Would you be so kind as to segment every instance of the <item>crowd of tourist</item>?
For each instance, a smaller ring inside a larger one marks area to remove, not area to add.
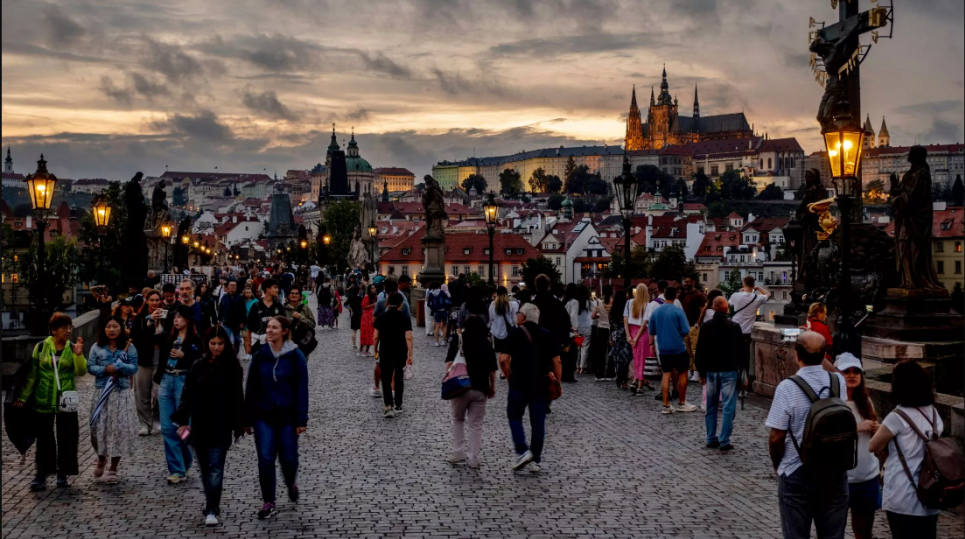
[[[93,290],[101,309],[98,338],[85,358],[83,340],[72,341],[72,319],[56,312],[49,321],[50,336],[35,347],[15,407],[30,407],[36,419],[36,477],[30,489],[45,490],[48,476],[55,475],[57,488],[68,487],[69,476],[78,474],[77,378],[88,373],[95,377],[90,416],[91,441],[96,455],[94,478],[117,484],[120,460],[133,454],[133,437],[161,433],[169,485],[187,480],[193,461],[197,461],[205,497],[205,525],[217,526],[228,450],[244,435],[254,436],[262,503],[256,517],[266,519],[276,515],[277,463],[290,502],[298,502],[299,437],[308,427],[309,402],[307,357],[317,344],[318,331],[338,329],[340,315],[347,310],[352,346],[358,356],[374,360],[371,397],[382,397],[382,416],[388,420],[404,412],[405,384],[415,373],[411,278],[359,267],[338,275],[324,267],[219,267],[212,276],[186,276],[177,283],[152,281],[113,307],[105,289]],[[565,385],[588,379],[612,383],[632,397],[653,393],[662,415],[701,411],[705,418],[705,445],[723,455],[732,451],[737,399],[747,389],[751,331],[759,308],[770,295],[749,276],[729,299],[719,290],[701,291],[692,279],[639,285],[630,293],[605,285],[596,293],[583,284],[562,285],[541,274],[531,288],[470,286],[464,274],[425,287],[425,332],[434,346],[446,347],[443,392],[451,410],[451,447],[446,461],[479,469],[482,465],[483,425],[488,404],[505,378],[507,395],[506,419],[516,455],[510,467],[515,471],[541,472],[546,442],[546,417]],[[778,386],[766,421],[784,538],[809,538],[813,525],[819,538],[843,538],[850,511],[852,532],[857,539],[870,538],[876,511],[883,507],[894,537],[935,538],[938,508],[920,501],[919,475],[928,456],[927,442],[943,432],[929,373],[913,360],[896,365],[892,390],[897,407],[881,421],[867,390],[861,361],[849,353],[833,357],[825,305],[815,302],[795,346],[799,370]],[[687,401],[689,385],[702,386],[700,407]],[[308,294],[316,295],[317,309],[308,307]],[[528,412],[530,439],[522,424]],[[659,391],[649,380],[661,379]]]

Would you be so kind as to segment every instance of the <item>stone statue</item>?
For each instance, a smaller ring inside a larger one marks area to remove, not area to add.
[[[854,49],[848,46],[852,38],[860,33],[859,25],[855,24],[851,29],[836,40],[827,41],[819,35],[811,42],[809,50],[822,58],[825,70],[828,76],[824,83],[825,91],[820,104],[817,119],[822,127],[822,132],[834,130],[834,115],[839,112],[839,104],[847,100],[848,87],[845,73],[839,74],[839,70],[851,59]]]
[[[166,182],[162,179],[155,187],[152,193],[151,200],[151,206],[146,217],[144,224],[144,230],[160,232],[161,226],[170,221],[170,214],[166,199]],[[143,173],[138,172],[132,181],[140,182]]]
[[[895,230],[894,235],[897,265],[900,287],[906,289],[944,289],[938,280],[932,259],[932,229],[933,223],[932,192],[930,168],[927,162],[927,149],[922,146],[913,146],[909,152],[908,162],[912,165],[898,184],[896,177],[892,177],[891,192]]]
[[[427,176],[425,180],[426,186],[422,201],[425,212],[426,228],[426,236],[439,237],[444,237],[444,231],[448,216],[445,210],[444,196],[440,186],[437,181],[432,178]]]
[[[363,240],[361,230],[361,226],[357,225],[354,231],[347,260],[351,267],[355,268],[362,267],[369,263],[369,255]]]
[[[806,275],[804,274],[805,258],[810,254],[817,244],[818,240],[817,235],[820,229],[817,215],[809,210],[810,205],[827,198],[827,191],[821,180],[820,171],[813,168],[806,171],[805,176],[805,184],[803,188],[803,196],[795,214],[795,220],[801,228],[801,236],[796,242],[796,250],[795,255],[798,267],[802,273],[802,280],[806,280]]]
[[[165,189],[166,185],[165,181],[161,180],[154,188],[151,199],[152,210],[156,213],[169,210],[166,200],[166,193]]]
[[[360,215],[360,226],[363,232],[362,236],[369,240],[368,227],[377,222],[378,212],[376,197],[371,194],[366,194],[363,198]]]

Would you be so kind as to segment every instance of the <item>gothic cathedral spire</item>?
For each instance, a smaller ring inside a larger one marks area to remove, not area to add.
[[[642,127],[641,115],[637,103],[634,84],[632,94],[630,108],[627,120],[627,124],[625,142],[625,148],[629,151],[644,150],[643,130]]]
[[[890,135],[884,117],[883,117],[881,126],[878,133],[878,148],[885,148],[890,147]]]

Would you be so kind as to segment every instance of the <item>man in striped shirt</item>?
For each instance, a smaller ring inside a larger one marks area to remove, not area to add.
[[[819,539],[843,539],[847,520],[849,493],[847,472],[812,469],[802,464],[797,447],[803,441],[806,419],[812,404],[807,395],[792,380],[784,380],[778,385],[765,425],[770,428],[769,451],[778,481],[778,494],[784,539],[809,539],[813,521]],[[815,332],[805,331],[798,337],[795,347],[799,369],[796,374],[806,382],[821,399],[830,394],[830,376],[838,376],[841,392],[846,388],[845,379],[838,373],[828,373],[822,366],[826,345],[824,337]]]

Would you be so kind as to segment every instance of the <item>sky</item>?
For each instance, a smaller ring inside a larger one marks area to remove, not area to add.
[[[17,172],[31,172],[41,151],[60,177],[128,179],[137,171],[157,176],[166,170],[282,173],[323,162],[334,122],[340,142],[348,140],[353,127],[363,156],[375,166],[405,166],[421,178],[435,162],[565,145],[601,144],[622,145],[631,89],[636,84],[643,105],[666,63],[671,92],[679,97],[681,114],[691,114],[695,84],[699,87],[701,115],[744,111],[755,129],[773,138],[794,136],[809,153],[821,147],[815,115],[822,91],[808,65],[808,18],[833,22],[838,17],[829,0],[187,0],[64,0],[60,1],[6,0],[2,1],[2,144],[11,146]],[[965,4],[960,0],[897,1],[894,39],[879,39],[862,66],[862,106],[877,131],[885,115],[893,144],[952,143],[964,140]],[[871,8],[871,0],[853,0]]]

